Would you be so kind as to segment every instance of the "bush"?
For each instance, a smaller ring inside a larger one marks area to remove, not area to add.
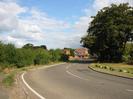
[[[69,55],[63,54],[61,56],[61,60],[67,62],[69,59]]]
[[[114,71],[115,69],[111,67],[109,69],[110,71]]]
[[[56,50],[51,49],[50,52],[51,57],[51,61],[56,62],[56,61],[60,61],[61,59],[61,50],[60,49],[56,49]]]
[[[105,66],[102,67],[105,69],[107,69],[107,67]]]
[[[123,57],[123,61],[124,61],[129,64],[133,64],[133,45],[131,43],[127,43],[126,46]]]
[[[131,51],[129,57],[128,58],[128,62],[129,64],[133,64],[133,51]]]
[[[15,67],[20,68],[26,66],[35,64],[36,65],[40,65],[47,64],[51,62],[55,62],[63,60],[68,60],[68,57],[65,56],[61,54],[61,50],[60,49],[52,50],[49,51],[44,49],[45,48],[35,48],[37,49],[31,48],[17,48],[12,44],[3,44],[1,41],[0,44],[0,66],[1,66],[0,68],[10,67],[17,66]],[[64,59],[61,59],[62,58]]]
[[[120,69],[118,69],[118,72],[122,72],[122,70]]]
[[[98,67],[97,63],[96,65],[93,66]]]
[[[34,60],[34,64],[37,65],[44,64],[48,64],[50,61],[50,54],[46,51],[41,49],[36,51],[37,53]]]

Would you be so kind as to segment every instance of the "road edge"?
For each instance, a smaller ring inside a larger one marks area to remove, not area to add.
[[[94,69],[89,66],[87,67],[93,71],[104,74],[114,76],[127,79],[133,80],[133,78],[126,77],[113,74],[103,72],[99,71],[98,71]]]
[[[41,99],[47,99],[41,95],[36,91],[32,88],[31,88],[29,84],[25,81],[24,76],[26,73],[25,71],[21,76],[21,78],[23,82],[30,91],[31,91],[37,96]]]
[[[41,95],[36,91],[28,84],[24,78],[24,76],[27,72],[25,70],[25,72],[21,74],[21,78],[25,86],[34,94],[41,99],[47,99]],[[46,66],[48,67],[44,66],[38,69],[44,69],[49,68],[55,66],[57,66],[63,64],[67,64],[65,63],[61,63],[57,64],[51,65]]]

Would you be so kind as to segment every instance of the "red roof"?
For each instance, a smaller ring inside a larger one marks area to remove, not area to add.
[[[82,56],[89,54],[88,53],[88,49],[86,48],[78,48],[75,50],[75,54]]]

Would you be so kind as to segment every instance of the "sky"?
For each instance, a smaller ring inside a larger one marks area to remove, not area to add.
[[[42,45],[46,45],[49,49],[52,48],[62,48],[67,47],[76,48],[81,47],[80,41],[82,36],[83,37],[87,34],[86,32],[91,21],[91,16],[92,16],[96,15],[97,11],[98,11],[104,7],[109,6],[113,3],[118,4],[122,3],[126,3],[128,2],[130,6],[133,6],[133,0],[0,0],[0,41],[4,42],[5,43],[11,43],[15,44],[16,47],[21,47],[25,44],[27,43],[31,43],[37,46]]]

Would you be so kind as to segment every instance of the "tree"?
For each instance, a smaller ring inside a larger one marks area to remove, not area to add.
[[[47,46],[45,45],[42,45],[39,47],[44,49],[47,50]]]
[[[53,62],[60,61],[61,60],[61,56],[62,50],[58,49],[53,50],[55,49],[50,49],[50,52],[49,50],[51,57],[51,61]]]
[[[93,19],[87,31],[87,36],[86,36],[81,39],[81,43],[83,43],[83,46],[89,48],[92,54],[96,54],[97,55],[99,60],[104,61],[121,61],[123,52],[124,52],[126,44],[129,40],[129,39],[133,37],[132,35],[133,27],[133,21],[130,20],[133,20],[133,8],[128,6],[127,2],[126,4],[122,4],[118,5],[112,4],[110,7],[106,7],[101,10],[97,13],[97,15],[92,17]]]
[[[29,43],[26,44],[22,47],[25,48],[33,48],[35,46],[33,44]]]

